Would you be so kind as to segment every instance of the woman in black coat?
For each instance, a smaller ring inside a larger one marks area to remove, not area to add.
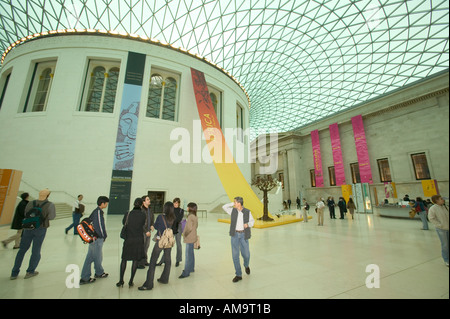
[[[11,229],[17,230],[16,234],[7,239],[2,241],[4,248],[6,248],[8,243],[15,241],[14,249],[18,249],[19,248],[21,239],[22,231],[23,225],[22,227],[22,222],[24,218],[25,213],[25,209],[29,201],[29,193],[24,193],[20,195],[22,199],[19,203],[16,208],[15,213],[13,220],[11,224]]]
[[[123,243],[122,258],[120,270],[120,281],[115,285],[118,287],[123,287],[124,282],[123,278],[126,269],[127,261],[132,260],[132,270],[129,285],[131,288],[133,285],[133,280],[140,260],[145,256],[144,247],[144,229],[146,221],[146,216],[142,209],[143,202],[142,198],[136,198],[134,204],[134,209],[127,213],[124,217],[122,222],[124,226],[126,223],[126,238]]]

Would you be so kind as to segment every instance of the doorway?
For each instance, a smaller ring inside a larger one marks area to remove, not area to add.
[[[159,214],[163,212],[163,206],[165,202],[165,192],[155,191],[148,191],[148,195],[150,199],[151,203],[151,205],[150,205],[153,210],[154,215],[155,214]]]

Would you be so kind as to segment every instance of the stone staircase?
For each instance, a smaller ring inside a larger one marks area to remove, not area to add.
[[[55,203],[56,215],[55,219],[60,219],[72,217],[72,207],[69,205],[65,203]]]

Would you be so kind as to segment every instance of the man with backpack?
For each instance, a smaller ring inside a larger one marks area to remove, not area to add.
[[[50,226],[49,221],[54,219],[56,216],[56,212],[55,205],[48,200],[50,193],[49,189],[44,189],[39,192],[38,200],[30,201],[25,208],[25,217],[23,223],[23,230],[19,250],[16,256],[10,279],[12,280],[17,279],[24,257],[31,245],[33,245],[28,267],[26,271],[25,279],[38,275],[38,271],[35,271],[39,263],[41,256],[41,249],[48,227]]]
[[[95,233],[97,234],[95,240],[89,244],[88,252],[82,269],[80,283],[81,285],[95,282],[96,278],[105,278],[109,275],[105,272],[102,265],[103,255],[102,250],[104,241],[106,240],[107,236],[104,217],[104,213],[103,209],[108,208],[109,198],[105,196],[98,196],[97,203],[98,207],[93,211],[89,217],[91,219]],[[91,266],[94,262],[95,278],[91,278]]]

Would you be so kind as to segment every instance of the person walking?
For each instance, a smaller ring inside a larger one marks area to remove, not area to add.
[[[22,200],[19,203],[16,208],[12,223],[11,224],[11,229],[17,230],[16,234],[2,241],[3,247],[7,249],[7,246],[10,242],[15,241],[15,245],[14,245],[13,249],[19,249],[20,245],[21,238],[23,230],[22,223],[25,213],[25,209],[29,201],[29,193],[25,193],[20,196]]]
[[[157,217],[155,222],[154,227],[156,231],[156,241],[153,248],[147,273],[146,280],[142,286],[137,289],[142,290],[151,290],[153,286],[156,264],[160,254],[163,251],[164,268],[160,278],[156,280],[163,284],[167,284],[169,280],[171,263],[171,252],[172,248],[160,248],[158,243],[162,235],[167,228],[171,228],[175,221],[174,206],[172,202],[166,202],[163,207],[163,213]]]
[[[38,200],[30,201],[26,206],[24,211],[25,215],[32,209],[38,205],[42,211],[42,216],[40,225],[34,229],[24,228],[22,233],[22,237],[19,248],[11,274],[10,280],[17,279],[25,254],[32,244],[32,250],[28,267],[26,271],[25,280],[39,274],[36,270],[37,267],[41,258],[41,249],[48,229],[50,225],[49,221],[54,219],[56,216],[56,212],[55,205],[47,199],[50,195],[50,190],[44,189],[39,192]]]
[[[146,223],[146,216],[142,208],[144,200],[140,197],[135,199],[133,209],[125,214],[122,223],[126,227],[125,236],[122,250],[120,270],[120,277],[119,282],[115,285],[118,287],[123,287],[124,281],[124,275],[128,261],[132,261],[132,268],[129,283],[129,287],[133,287],[133,282],[139,262],[144,256],[144,237],[142,236],[142,232]],[[150,233],[148,231],[146,236],[150,237]]]
[[[318,200],[316,203],[316,212],[318,216],[318,226],[323,226],[324,215],[324,210],[325,206],[324,199],[322,198],[318,198]]]
[[[89,244],[88,250],[82,270],[81,274],[80,285],[96,282],[94,281],[98,278],[104,278],[108,277],[108,274],[104,272],[104,269],[102,265],[103,255],[102,251],[104,242],[107,237],[107,235],[104,218],[104,211],[102,211],[108,207],[109,198],[105,196],[100,196],[97,200],[97,208],[93,210],[93,211],[89,217],[92,220],[94,229],[98,237],[93,242]],[[91,278],[91,266],[94,262],[95,278]]]
[[[347,204],[347,208],[351,215],[352,219],[354,219],[354,212],[356,208],[356,206],[352,198],[350,197],[348,202]]]
[[[83,198],[83,195],[79,194],[81,195],[78,195],[77,199],[74,205],[72,217],[74,222],[65,229],[65,234],[67,234],[69,230],[73,227],[74,229],[74,235],[78,235],[77,228],[80,222],[81,217],[84,213],[84,206],[81,202]]]
[[[254,224],[254,220],[250,211],[243,206],[243,197],[235,197],[233,203],[226,204],[222,207],[225,212],[231,216],[230,230],[229,233],[231,237],[232,255],[235,271],[235,276],[232,281],[235,283],[242,280],[242,272],[240,264],[240,254],[242,254],[246,274],[250,275],[250,270],[249,263],[250,259],[249,240],[251,236],[251,228]]]
[[[422,230],[427,230],[429,229],[428,225],[427,216],[427,210],[423,201],[421,197],[416,197],[416,200],[413,206],[415,210],[419,216],[422,222]]]
[[[441,254],[444,261],[447,267],[449,267],[449,212],[448,208],[445,204],[445,202],[441,195],[433,195],[431,200],[434,204],[429,210],[428,216],[431,223],[433,223],[441,243]]]
[[[185,278],[189,276],[191,272],[194,272],[195,264],[194,248],[194,244],[197,240],[198,217],[197,216],[197,205],[192,202],[188,204],[188,215],[183,233],[184,243],[186,243],[185,266],[183,271],[179,278]]]

